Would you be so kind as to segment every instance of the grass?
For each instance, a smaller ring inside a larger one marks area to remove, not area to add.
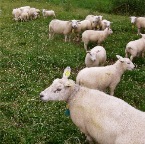
[[[12,9],[20,6],[29,5],[40,9],[44,8],[48,9],[50,8],[56,11],[57,18],[69,20],[70,19],[84,19],[86,15],[91,13],[101,15],[108,20],[113,21],[112,28],[114,33],[109,37],[106,40],[103,44],[107,52],[107,65],[116,62],[116,54],[125,55],[124,50],[127,43],[132,40],[140,38],[136,34],[137,30],[131,28],[130,22],[128,16],[112,15],[91,10],[85,5],[86,1],[80,6],[68,6],[71,7],[67,12],[67,6],[63,3],[54,3],[58,1],[51,2],[43,0],[41,2],[28,0],[27,1],[7,0],[1,0],[0,4],[0,8],[2,11],[0,15],[0,32],[1,36],[0,41],[0,61],[1,59],[0,68],[1,83],[0,90],[0,97],[1,101],[0,106],[1,110],[0,113],[1,117],[0,122],[0,135],[2,144],[43,144],[47,143],[60,144],[76,144],[85,142],[85,138],[73,123],[70,118],[64,115],[65,109],[65,102],[52,102],[44,103],[39,100],[39,93],[51,84],[54,79],[62,76],[63,71],[66,66],[70,66],[72,69],[72,73],[71,77],[74,81],[79,70],[85,67],[84,63],[85,53],[83,46],[83,43],[70,42],[64,43],[63,36],[56,35],[54,40],[48,40],[48,24],[52,18],[44,19],[41,17],[37,20],[26,22],[16,22],[12,20]],[[124,100],[138,109],[145,111],[145,58],[136,58],[134,62],[136,66],[135,70],[126,72],[123,76],[115,91],[115,96]],[[89,45],[91,48],[93,45]]]

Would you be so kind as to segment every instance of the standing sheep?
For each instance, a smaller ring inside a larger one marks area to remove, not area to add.
[[[82,132],[86,135],[87,139],[90,143],[109,144],[145,144],[145,113],[138,110],[133,107],[124,101],[120,99],[113,96],[108,95],[100,91],[91,89],[77,85],[74,81],[68,78],[70,72],[64,71],[64,75],[62,79],[55,79],[50,86],[40,93],[40,97],[42,101],[65,101],[69,107],[70,115],[73,122],[80,130]]]
[[[65,41],[66,43],[67,39],[69,35],[69,40],[70,42],[70,37],[73,30],[77,29],[78,25],[78,21],[76,20],[66,21],[55,19],[53,20],[49,23],[49,39],[51,39],[54,35],[55,34],[63,34],[65,37]]]
[[[94,42],[98,43],[99,46],[109,35],[113,33],[113,31],[109,28],[104,29],[106,30],[101,31],[89,30],[85,30],[87,31],[83,32],[82,36],[82,40],[84,43],[84,47],[87,52],[87,46],[89,42]]]
[[[21,18],[19,18],[21,14],[21,10],[18,8],[14,9],[13,8],[12,14],[14,18],[15,21],[17,21]]]
[[[145,29],[145,17],[137,17],[133,16],[129,18],[131,18],[131,22],[134,26],[134,24],[137,26],[138,30],[138,34],[140,34],[140,29],[143,28]]]
[[[89,51],[88,50],[85,58],[85,61],[86,67],[90,67],[103,66],[105,64],[106,60],[106,50],[101,46],[97,46],[95,47]]]
[[[110,95],[114,95],[114,91],[116,87],[120,81],[121,77],[126,70],[130,70],[134,69],[135,66],[134,65],[130,60],[131,59],[120,57],[122,56],[117,55],[118,60],[117,61],[115,64],[107,66],[101,67],[95,67],[85,68],[81,70],[78,74],[76,79],[76,83],[80,85],[85,86],[92,89],[97,89],[102,91],[106,91],[106,88],[110,87]]]
[[[102,31],[103,30],[107,28],[110,28],[111,27],[111,23],[114,23],[107,20],[103,19],[105,20],[100,21],[99,23],[99,27]]]
[[[138,56],[142,55],[142,57],[144,57],[145,51],[145,34],[141,34],[142,38],[139,39],[134,41],[130,41],[126,46],[125,53],[127,58],[129,54],[131,55],[130,58],[131,61],[133,61],[133,58]]]
[[[94,31],[96,29],[99,23],[99,22],[102,18],[102,16],[101,16],[90,15],[86,16],[85,20],[89,20],[91,22],[92,28]]]
[[[44,18],[52,16],[55,18],[56,18],[55,12],[52,10],[47,10],[43,9],[42,12],[42,14]]]

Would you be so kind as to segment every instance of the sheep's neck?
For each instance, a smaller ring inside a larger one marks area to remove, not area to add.
[[[124,66],[123,68],[122,64],[119,60],[114,64],[117,70],[120,75],[121,77],[122,75],[125,71]]]
[[[80,86],[76,84],[73,88],[71,92],[71,93],[66,100],[67,104],[69,104],[74,98],[77,92],[79,91],[80,87]]]

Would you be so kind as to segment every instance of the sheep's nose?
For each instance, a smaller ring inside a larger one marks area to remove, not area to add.
[[[40,98],[43,98],[45,96],[42,94],[40,94]]]

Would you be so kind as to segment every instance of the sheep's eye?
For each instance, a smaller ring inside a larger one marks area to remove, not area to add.
[[[131,64],[129,63],[128,63],[126,64]]]
[[[54,93],[59,92],[62,90],[59,88],[55,90]]]

